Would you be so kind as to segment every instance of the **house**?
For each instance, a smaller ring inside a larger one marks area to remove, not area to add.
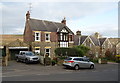
[[[105,56],[105,54],[108,50],[111,51],[113,46],[112,45],[108,38],[99,38],[100,44],[100,54],[101,56]]]
[[[120,38],[108,38],[110,41],[112,45],[112,49],[111,52],[112,50],[112,55],[115,55],[120,54],[119,50],[120,52],[119,48],[120,49],[119,41],[120,43]]]
[[[74,45],[82,45],[86,46],[90,48],[90,50],[88,54],[89,56],[94,57],[94,56],[97,57],[99,56],[99,49],[100,51],[99,44],[99,40],[96,38],[92,36],[87,36],[81,35],[81,32],[79,31],[77,31],[75,36],[74,37]]]
[[[119,41],[116,46],[116,55],[120,55],[120,41]]]
[[[26,15],[26,21],[24,33],[24,42],[30,45],[31,45],[32,51],[33,51],[38,54],[43,55],[43,56],[47,54],[47,56],[48,54],[50,58],[53,58],[55,56],[54,52],[55,48],[60,47],[72,47],[74,43],[74,34],[66,25],[66,21],[65,17],[61,22],[62,23],[56,22],[55,22],[43,20],[36,19],[30,18],[30,15],[29,10]]]

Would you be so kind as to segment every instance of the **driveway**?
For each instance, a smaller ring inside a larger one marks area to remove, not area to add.
[[[14,61],[10,61],[9,64],[9,66],[5,67],[3,67],[2,73],[3,77],[3,81],[22,81],[20,80],[25,81],[47,81],[45,80],[50,81],[70,81],[74,80],[81,81],[87,81],[85,80],[90,81],[117,81],[118,79],[118,64],[114,63],[104,64],[95,64],[95,69],[81,69],[77,71],[72,69],[64,69],[63,66],[45,66],[38,64],[27,64]]]

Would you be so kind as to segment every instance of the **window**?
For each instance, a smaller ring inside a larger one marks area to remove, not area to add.
[[[68,42],[60,42],[60,47],[68,47]]]
[[[68,59],[64,59],[67,60],[72,60],[72,58],[66,58]]]
[[[45,54],[48,55],[49,55],[50,58],[50,48],[46,48],[45,50]]]
[[[64,41],[68,41],[68,35],[65,33],[60,33],[59,38],[59,40]]]
[[[63,35],[64,34],[60,33],[60,40],[63,40]]]
[[[90,42],[90,47],[91,49],[92,45]]]
[[[35,54],[40,55],[40,47],[35,47]]]
[[[45,35],[45,41],[50,41],[50,35],[51,34],[47,33]]]
[[[72,35],[69,35],[69,41],[73,41]]]
[[[79,61],[83,61],[83,59],[81,58],[74,58],[73,60]]]
[[[40,32],[35,32],[35,41],[40,41]]]

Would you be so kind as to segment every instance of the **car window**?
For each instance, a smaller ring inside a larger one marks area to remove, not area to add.
[[[68,59],[64,59],[67,60],[72,60],[72,58],[66,58]]]
[[[79,58],[79,61],[85,61],[81,58]]]
[[[34,53],[30,52],[27,52],[26,55],[29,56],[34,56]]]
[[[79,61],[79,58],[74,58],[73,60]]]
[[[79,61],[83,61],[83,59],[81,58],[74,58],[73,60]]]
[[[89,59],[85,58],[84,61],[89,61]]]

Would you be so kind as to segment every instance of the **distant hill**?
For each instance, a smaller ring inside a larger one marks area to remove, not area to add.
[[[0,35],[0,45],[5,45],[9,43],[18,39],[22,41],[23,41],[23,35],[13,35],[9,34],[11,35]]]

